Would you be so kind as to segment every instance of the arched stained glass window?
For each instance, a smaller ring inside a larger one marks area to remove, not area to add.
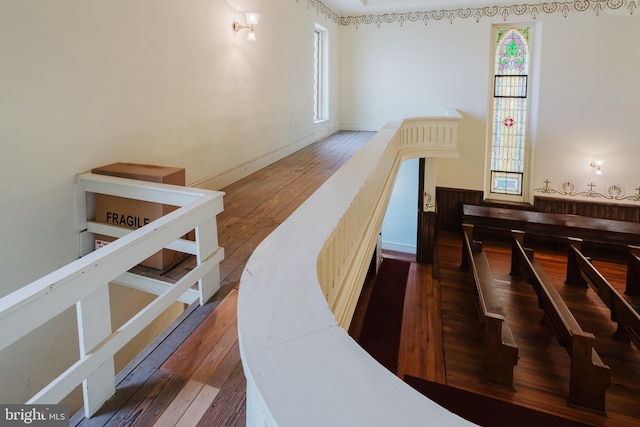
[[[490,193],[517,196],[522,196],[525,167],[528,98],[527,93],[529,70],[529,28],[496,28],[496,42],[493,90],[493,119],[492,128]]]

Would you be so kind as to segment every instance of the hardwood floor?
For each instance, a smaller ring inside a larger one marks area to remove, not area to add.
[[[245,424],[245,383],[238,349],[236,317],[237,288],[244,265],[256,246],[374,134],[360,132],[342,132],[306,148],[226,188],[225,210],[218,218],[220,245],[225,248],[225,259],[221,265],[222,289],[203,307],[193,306],[118,375],[117,393],[93,418],[85,419],[80,413],[73,417],[71,425],[93,426],[148,425],[173,426],[239,426]],[[470,279],[460,268],[461,241],[454,233],[440,233],[434,266],[412,263],[407,284],[398,369],[398,376],[409,375],[498,398],[512,403],[578,420],[591,425],[640,425],[640,353],[636,348],[607,339],[613,327],[596,296],[582,290],[559,288],[585,330],[598,331],[598,351],[612,369],[614,380],[607,396],[607,417],[567,407],[568,354],[556,342],[544,324],[532,290],[524,283],[513,280],[509,275],[508,245],[498,242],[484,242],[510,320],[522,356],[514,371],[515,392],[480,383],[481,332],[477,320]],[[538,254],[540,262],[550,269],[549,276],[560,286],[564,278],[559,256],[548,250]],[[356,338],[370,289],[366,283],[349,332]],[[601,263],[608,279],[624,288],[624,275],[615,265]],[[167,275],[175,278],[193,265],[187,260]],[[386,257],[407,257],[403,254],[386,252]]]
[[[399,350],[397,376],[401,378],[407,375],[445,384],[445,370],[440,302],[440,288],[438,282],[433,279],[433,266],[426,264],[417,264],[415,255],[392,251],[383,251],[383,258],[399,259],[411,263],[405,293],[405,300]],[[363,289],[349,333],[357,342],[361,321],[367,309],[368,295],[371,291],[372,278],[369,278]]]
[[[514,390],[481,383],[483,333],[477,317],[473,285],[468,272],[461,269],[461,237],[456,233],[439,232],[436,261],[433,266],[415,264],[415,258],[404,254],[384,252],[383,257],[400,258],[412,263],[407,286],[399,362],[397,375],[402,378],[406,375],[442,384],[588,425],[599,426],[623,426],[640,425],[640,352],[634,345],[614,341],[611,337],[615,330],[608,309],[592,290],[564,286],[566,252],[553,246],[535,245],[536,257],[556,286],[584,330],[594,333],[597,338],[596,349],[612,372],[612,385],[607,391],[606,416],[567,406],[570,358],[565,349],[558,344],[550,327],[545,323],[543,313],[538,307],[535,292],[524,280],[509,276],[511,244],[503,239],[482,239],[508,320],[519,348],[519,361],[514,370]],[[626,270],[623,265],[596,259],[594,263],[618,290],[624,290]],[[365,286],[349,333],[357,340],[359,320],[366,310],[369,281]]]
[[[151,425],[172,426],[245,426],[246,385],[238,348],[236,316],[237,291],[241,274],[248,259],[258,244],[281,223],[372,136],[375,132],[338,132],[287,157],[223,189],[225,210],[218,216],[219,243],[225,250],[225,258],[221,264],[221,290],[203,307],[192,306],[168,329],[118,375],[116,395],[90,420],[79,413],[72,418],[70,425],[93,426],[147,426]],[[166,280],[174,280],[193,267],[194,261],[190,258],[162,276]],[[138,272],[160,278],[149,268]]]
[[[468,274],[460,270],[461,242],[456,234],[441,233],[438,244],[443,332],[446,366],[446,383],[451,386],[511,402],[518,405],[596,426],[621,426],[640,425],[640,351],[632,345],[615,341],[611,338],[616,326],[611,322],[609,310],[592,290],[565,286],[566,256],[563,251],[541,247],[536,249],[536,257],[543,267],[583,329],[596,335],[596,348],[605,363],[611,367],[612,385],[607,391],[605,416],[567,406],[570,359],[568,353],[557,342],[537,305],[537,298],[532,288],[524,280],[510,277],[510,242],[482,240],[503,304],[507,318],[519,348],[519,361],[514,370],[514,391],[480,383],[482,344],[482,333],[475,314],[475,303]],[[594,261],[603,270],[612,284],[619,289],[624,289],[624,266],[602,261]]]

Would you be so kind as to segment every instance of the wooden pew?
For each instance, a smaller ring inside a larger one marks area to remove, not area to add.
[[[566,285],[590,286],[596,292],[611,311],[611,320],[619,324],[613,338],[628,342],[631,340],[640,350],[640,316],[631,306],[626,300],[599,272],[581,251],[582,239],[574,238],[569,238],[570,245],[568,255]]]
[[[518,350],[511,330],[505,318],[499,296],[496,289],[486,254],[482,248],[482,242],[472,241],[473,229],[472,225],[463,224],[464,245],[465,253],[463,260],[463,268],[470,270],[473,280],[479,319],[484,328],[483,343],[483,364],[482,381],[513,389],[513,368],[518,362]]]
[[[631,296],[640,294],[640,247],[636,246],[629,245],[628,248],[629,249],[628,256],[627,269],[626,286],[625,293]]]
[[[595,342],[595,337],[592,333],[584,332],[544,271],[533,255],[533,250],[523,248],[524,232],[520,231],[512,231],[513,239],[511,270],[511,274],[517,276],[525,276],[537,294],[539,307],[544,311],[545,317],[549,322],[559,343],[567,350],[571,358],[569,396],[568,405],[591,410],[604,414],[606,390],[611,384],[611,376],[609,367],[603,363],[593,346]]]
[[[515,229],[524,231],[531,235],[543,236],[549,239],[565,239],[569,237],[578,237],[593,243],[621,246],[638,244],[640,240],[640,223],[603,219],[570,214],[550,213],[464,204],[462,208],[463,223],[474,224],[477,228],[509,232]]]

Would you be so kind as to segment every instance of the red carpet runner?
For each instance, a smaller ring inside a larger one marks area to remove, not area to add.
[[[370,299],[367,308],[363,323],[359,341],[359,345],[364,349],[375,359],[389,370],[395,374],[397,371],[405,292],[410,264],[409,262],[385,258],[382,263],[374,282]]]
[[[359,345],[381,364],[395,374],[397,370],[405,293],[410,263],[385,257],[375,279],[371,295],[364,318],[359,341]],[[582,423],[539,412],[498,400],[406,375],[404,381],[425,396],[451,411],[480,426],[487,427],[586,427]]]

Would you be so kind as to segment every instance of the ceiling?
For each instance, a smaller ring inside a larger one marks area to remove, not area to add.
[[[319,0],[340,16],[377,14],[393,12],[426,11],[436,9],[448,9],[464,7],[482,7],[490,5],[513,4],[521,3],[523,1],[513,0]],[[536,3],[536,1],[530,1],[530,3]]]

